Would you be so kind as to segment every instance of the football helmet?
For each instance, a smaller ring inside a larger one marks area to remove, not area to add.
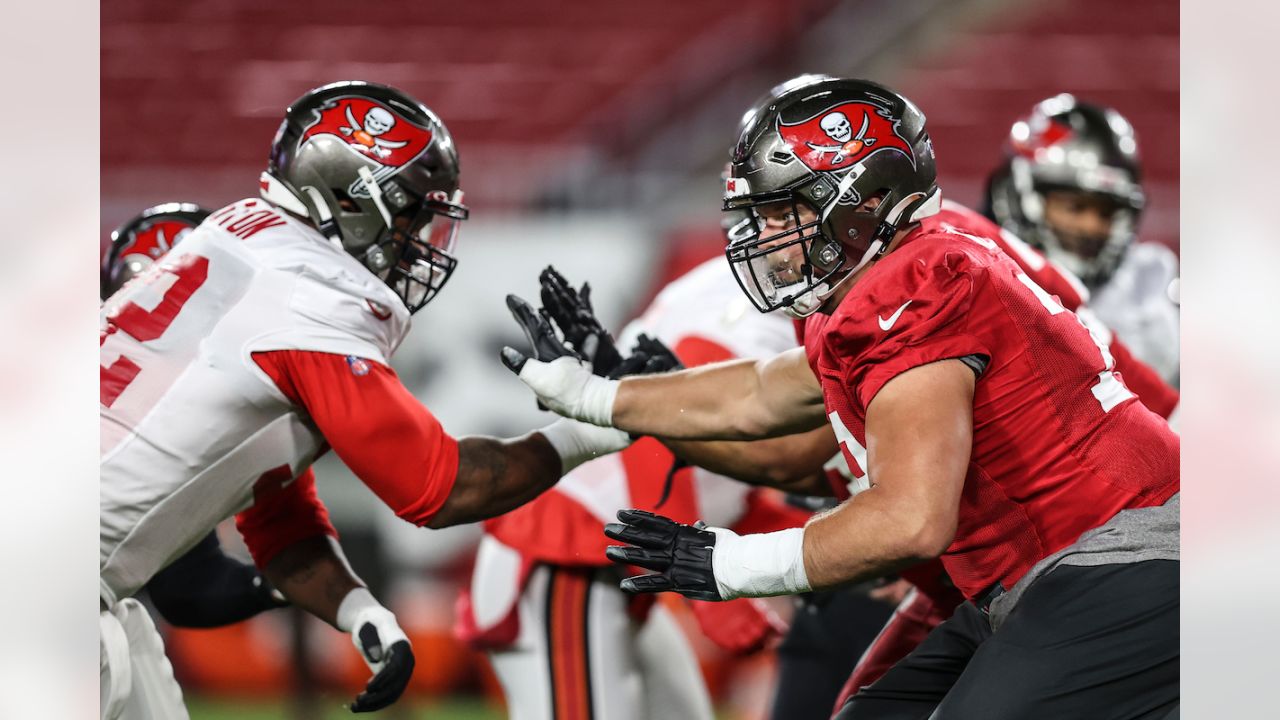
[[[1136,237],[1137,226],[1145,203],[1136,138],[1131,124],[1116,110],[1079,101],[1069,94],[1061,94],[1038,103],[1027,116],[1013,123],[1006,147],[1006,162],[990,176],[987,187],[989,212],[998,223],[1045,253],[1048,257],[1077,275],[1087,285],[1094,288],[1107,283]],[[1067,237],[1068,229],[1052,227],[1046,218],[1046,196],[1056,189],[1097,196],[1110,202],[1110,230],[1102,237]]]
[[[126,282],[144,271],[203,221],[211,212],[195,204],[174,202],[151,207],[124,223],[111,233],[110,247],[102,262],[100,277],[100,299],[104,300],[112,295]]]
[[[868,81],[806,74],[782,84],[744,115],[725,182],[725,213],[746,213],[747,224],[735,223],[736,232],[728,233],[727,258],[742,289],[762,313],[781,309],[798,318],[816,312],[843,281],[883,254],[898,228],[936,212],[940,206],[933,152],[922,112],[906,98],[885,87]],[[879,205],[864,202],[875,197]]]
[[[459,161],[452,137],[435,113],[415,99],[389,86],[348,80],[312,89],[290,105],[275,138],[267,167],[260,182],[262,198],[312,222],[316,228],[390,286],[412,314],[436,296],[456,267],[454,252],[459,222],[469,217],[459,186]]]

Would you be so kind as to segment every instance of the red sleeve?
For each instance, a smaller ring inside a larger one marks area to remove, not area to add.
[[[270,376],[284,395],[305,410],[339,458],[398,516],[416,525],[426,525],[444,503],[456,478],[458,466],[458,442],[444,431],[438,420],[404,387],[393,370],[382,364],[361,358],[309,351],[289,350],[253,354],[256,362]]]
[[[1115,362],[1115,369],[1120,375],[1125,385],[1136,394],[1141,402],[1154,412],[1167,419],[1179,405],[1180,393],[1165,382],[1155,370],[1137,358],[1119,339],[1115,338],[1108,348]]]
[[[893,261],[877,275],[869,276],[870,284],[862,290],[861,302],[843,305],[858,308],[856,315],[844,314],[832,340],[845,346],[843,356],[847,359],[843,370],[847,385],[856,391],[858,403],[865,409],[883,386],[896,376],[913,368],[941,360],[976,355],[991,357],[991,352],[969,329],[970,309],[984,269],[975,267],[966,253],[935,246],[895,258],[892,253],[886,260]]]
[[[337,538],[337,533],[330,522],[327,511],[316,494],[314,472],[309,468],[294,480],[288,466],[282,466],[266,473],[254,483],[254,505],[236,516],[236,527],[243,537],[258,568],[263,569],[278,553],[296,542],[315,536],[326,535]]]
[[[672,351],[686,367],[694,367],[735,358],[732,352],[718,343],[696,335],[690,335],[681,338]]]

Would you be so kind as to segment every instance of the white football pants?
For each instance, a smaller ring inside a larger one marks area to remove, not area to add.
[[[628,598],[617,588],[619,575],[610,568],[581,568],[541,565],[534,569],[518,601],[520,631],[512,647],[488,653],[503,688],[511,720],[713,720],[711,701],[694,654],[673,616],[657,604],[642,625],[627,613]],[[483,597],[491,591],[501,594],[515,580],[508,565],[484,562],[486,554],[481,552],[473,579],[473,595]]]
[[[164,652],[163,642],[145,608],[135,599],[125,599],[110,609],[100,611],[100,692],[102,720],[187,720],[189,716],[183,702],[182,693],[173,675],[172,668]]]

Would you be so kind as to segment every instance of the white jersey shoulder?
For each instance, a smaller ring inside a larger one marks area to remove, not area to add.
[[[1165,246],[1153,243],[1140,243],[1132,246],[1109,281],[1104,285],[1094,289],[1090,305],[1099,318],[1116,332],[1139,358],[1153,367],[1167,380],[1176,380],[1179,370],[1179,309],[1171,297],[1171,287],[1178,276],[1178,262],[1173,252]]]
[[[690,336],[714,342],[728,349],[735,357],[750,358],[770,357],[798,345],[792,321],[781,313],[762,314],[755,309],[737,283],[726,261],[718,256],[703,263],[666,286],[641,316],[624,330],[620,337],[623,352],[627,350],[636,335],[642,332],[657,338],[672,347]]]
[[[218,210],[163,259],[112,297],[102,311],[100,550],[103,595],[110,602],[133,594],[154,574],[204,536],[218,522],[252,504],[256,482],[291,483],[313,461],[324,441],[304,415],[277,390],[252,359],[255,352],[294,349],[360,356],[385,363],[409,329],[409,312],[384,283],[313,229],[261,200],[249,199]]]

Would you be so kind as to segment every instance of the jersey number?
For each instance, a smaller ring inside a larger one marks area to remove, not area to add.
[[[176,318],[186,303],[208,278],[209,259],[198,255],[185,255],[172,265],[157,266],[160,272],[152,274],[145,282],[156,283],[163,273],[174,275],[176,279],[153,309],[148,310],[131,300],[111,312],[107,317],[107,328],[101,333],[100,346],[113,333],[122,331],[138,342],[146,342],[160,338]],[[142,370],[137,363],[122,355],[113,364],[100,368],[100,401],[103,406],[110,407]]]
[[[1098,381],[1090,390],[1104,411],[1108,412],[1122,402],[1135,396],[1113,375],[1114,359],[1104,341],[1085,323],[1077,315],[1071,313],[1087,332],[1100,352],[1104,365],[1103,369],[1098,375]],[[1053,316],[1066,311],[1064,307],[1025,273],[1019,273],[1017,277]]]

